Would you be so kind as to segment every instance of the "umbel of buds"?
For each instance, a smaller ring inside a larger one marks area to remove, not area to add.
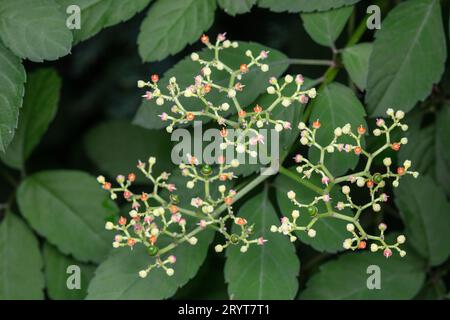
[[[295,101],[305,104],[317,95],[315,89],[302,90],[304,81],[301,75],[294,76],[286,75],[282,85],[275,77],[271,77],[266,91],[276,96],[276,100],[267,106],[241,106],[238,99],[241,92],[247,90],[241,81],[252,69],[258,68],[261,72],[269,72],[269,65],[263,62],[268,56],[268,51],[262,51],[256,54],[247,49],[238,68],[233,68],[221,60],[221,52],[225,49],[233,50],[239,46],[238,42],[232,42],[226,39],[225,34],[219,34],[214,44],[210,42],[209,37],[203,34],[201,41],[213,54],[214,59],[206,60],[196,53],[191,53],[191,59],[199,64],[199,73],[187,87],[181,88],[175,76],[169,79],[169,84],[161,89],[159,75],[152,74],[149,81],[139,80],[137,84],[139,88],[146,88],[143,98],[147,100],[154,100],[159,107],[170,102],[170,113],[162,112],[159,116],[162,121],[167,123],[166,129],[170,134],[175,126],[189,123],[198,117],[208,117],[220,126],[222,139],[221,148],[224,152],[217,156],[216,166],[202,165],[194,155],[184,155],[186,159],[179,167],[181,173],[187,180],[186,184],[181,186],[171,182],[170,173],[163,172],[158,176],[154,175],[155,158],[150,157],[147,163],[139,161],[137,167],[142,174],[151,181],[152,187],[150,191],[138,192],[131,190],[136,178],[135,174],[119,175],[116,179],[118,185],[114,186],[102,176],[98,177],[98,182],[109,192],[112,199],[122,198],[131,204],[131,209],[128,214],[113,222],[107,222],[105,228],[116,232],[113,244],[114,248],[128,247],[132,249],[137,245],[143,245],[149,254],[150,263],[137,273],[141,277],[146,277],[152,269],[163,269],[169,277],[175,272],[171,266],[178,260],[169,252],[183,241],[195,246],[198,240],[196,234],[207,228],[212,228],[222,234],[224,239],[221,243],[215,245],[215,252],[221,252],[230,245],[239,246],[242,253],[246,253],[251,245],[262,245],[267,241],[261,237],[252,238],[254,226],[233,212],[233,202],[239,197],[239,193],[229,187],[229,183],[237,177],[233,172],[240,164],[237,159],[225,159],[224,150],[231,146],[239,153],[247,153],[252,157],[256,157],[255,151],[248,147],[264,142],[264,137],[260,135],[256,128],[271,126],[278,132],[291,129],[291,122],[271,118],[273,110],[278,107],[288,107]],[[176,191],[183,188],[201,190],[197,196],[191,199],[190,204],[182,206]],[[213,89],[224,96],[224,102],[218,105],[208,99]],[[214,74],[218,70],[228,75],[227,81],[218,83],[214,79]],[[205,107],[201,111],[191,110],[183,103],[187,98],[195,101],[188,105],[201,105]],[[228,128],[243,128],[235,139],[228,139]],[[225,119],[231,108],[238,114],[237,120]],[[291,83],[295,83],[295,93],[287,94],[285,88]],[[213,197],[211,191],[214,182],[217,189],[219,196]],[[238,225],[238,232],[229,232],[232,224]],[[168,244],[162,248],[161,243]],[[245,140],[253,133],[253,137]],[[224,86],[219,83],[228,83]]]
[[[373,131],[373,136],[384,137],[384,144],[372,153],[364,149],[361,141],[367,130],[363,125],[353,128],[348,124],[334,129],[334,136],[327,145],[321,145],[315,140],[316,132],[322,127],[319,118],[312,123],[312,128],[307,127],[305,123],[299,123],[301,133],[300,144],[319,149],[320,155],[318,163],[314,163],[298,154],[294,159],[298,165],[296,168],[298,173],[303,174],[303,179],[309,179],[316,174],[322,182],[322,193],[314,198],[310,203],[302,203],[297,200],[297,196],[294,191],[288,191],[287,196],[296,208],[291,214],[282,218],[280,226],[272,226],[271,231],[286,234],[293,242],[297,239],[293,232],[303,231],[307,233],[309,237],[316,237],[314,226],[320,219],[339,219],[347,222],[346,228],[351,236],[343,241],[343,248],[351,250],[366,249],[370,240],[370,251],[375,252],[381,251],[385,257],[389,258],[395,250],[403,258],[407,253],[399,247],[406,241],[405,235],[401,235],[397,237],[396,243],[388,244],[385,239],[386,224],[382,223],[378,226],[378,235],[369,234],[360,223],[360,216],[366,212],[380,213],[383,204],[387,202],[389,197],[383,190],[389,182],[394,187],[398,187],[400,179],[408,175],[418,178],[418,172],[411,171],[411,161],[407,160],[400,166],[394,167],[391,159],[387,157],[383,159],[384,169],[379,172],[373,172],[372,167],[374,159],[388,149],[397,151],[408,142],[407,138],[402,138],[398,141],[392,141],[391,133],[399,127],[402,131],[408,131],[408,126],[400,121],[404,118],[404,112],[388,109],[387,114],[391,119],[391,125],[381,118],[376,120],[376,127]],[[366,162],[363,170],[342,176],[337,177],[332,175],[325,164],[326,155],[335,152],[353,153],[362,158]],[[352,201],[351,193],[353,188],[360,188],[367,192],[369,200],[364,204],[357,204]],[[307,225],[298,225],[298,219],[301,212],[297,209],[303,209],[311,218]],[[335,187],[339,188],[345,200],[341,201],[335,201],[330,197],[330,192]],[[351,216],[339,212],[349,207],[355,215]],[[343,137],[350,137],[351,143],[341,143]],[[327,208],[324,212],[319,212],[318,208],[321,203]]]
[[[266,92],[277,97],[269,106],[242,106],[239,102],[239,95],[246,90],[245,85],[241,82],[249,72],[258,69],[264,72],[269,72],[269,65],[263,62],[268,58],[269,52],[264,50],[258,53],[247,50],[241,64],[236,68],[226,64],[221,58],[221,52],[226,49],[231,50],[239,47],[239,43],[227,40],[225,34],[219,34],[214,44],[205,34],[201,38],[201,42],[214,53],[212,59],[204,59],[197,53],[191,53],[191,59],[199,64],[199,73],[187,87],[180,87],[175,76],[170,79],[166,88],[161,88],[158,75],[152,75],[150,81],[138,80],[138,88],[148,88],[143,97],[148,100],[154,100],[159,107],[167,103],[171,105],[170,112],[162,112],[159,116],[162,122],[167,123],[166,130],[171,133],[175,126],[189,123],[201,116],[211,119],[222,128],[221,134],[224,141],[221,145],[222,150],[233,146],[238,154],[245,153],[254,158],[258,154],[249,146],[265,142],[261,138],[257,129],[267,126],[279,132],[291,129],[291,122],[272,118],[273,110],[280,106],[287,108],[295,102],[299,102],[304,105],[311,99],[317,97],[315,88],[303,89],[304,79],[302,75],[286,75],[283,82],[274,77],[270,77]],[[238,137],[229,140],[227,128],[243,129]],[[211,101],[210,96],[215,91],[223,95],[222,103],[218,105]],[[237,120],[226,119],[226,115],[230,113],[230,107],[238,116]],[[187,105],[194,105],[203,106],[203,110],[198,111],[189,109]],[[286,88],[291,84],[295,85],[295,91],[288,94]],[[215,80],[215,72],[220,72],[220,82]],[[249,141],[244,140],[247,135],[256,137]],[[226,81],[222,78],[224,72],[227,77]],[[188,103],[182,103],[189,100],[193,100]],[[226,83],[225,87],[222,83]]]
[[[133,183],[136,179],[135,173],[131,173],[126,176],[120,175],[116,178],[117,186],[113,187],[102,175],[97,178],[98,182],[109,192],[112,199],[116,199],[119,195],[132,206],[126,217],[122,216],[115,222],[106,222],[105,229],[117,231],[113,244],[114,248],[128,247],[132,249],[137,245],[143,245],[153,261],[139,272],[139,276],[146,277],[152,269],[163,268],[168,276],[174,275],[174,269],[169,266],[176,262],[175,255],[165,255],[178,244],[185,242],[195,246],[199,240],[194,236],[205,228],[213,228],[221,233],[224,237],[224,243],[216,245],[215,249],[218,253],[230,245],[240,245],[240,252],[246,252],[251,244],[263,245],[265,241],[262,237],[249,239],[253,232],[253,225],[249,225],[245,219],[234,214],[232,206],[233,200],[237,193],[222,183],[217,187],[219,196],[215,199],[210,193],[210,187],[213,182],[217,181],[232,179],[236,176],[229,170],[239,165],[236,159],[229,164],[221,163],[216,173],[207,165],[200,166],[194,156],[188,155],[188,161],[179,165],[182,175],[190,179],[186,184],[186,188],[193,188],[192,184],[203,184],[202,193],[192,199],[188,207],[181,207],[179,197],[175,192],[179,187],[170,182],[170,174],[164,171],[158,176],[153,175],[153,171],[156,161],[155,157],[150,157],[147,163],[139,161],[137,165],[138,170],[152,183],[153,187],[150,192],[135,192],[131,190]],[[238,225],[240,229],[240,233],[230,233],[227,228],[227,222]],[[158,247],[162,238],[168,238],[170,244],[163,248]],[[168,196],[164,198],[164,189]],[[187,223],[193,220],[197,223]],[[222,211],[227,212],[221,216]]]

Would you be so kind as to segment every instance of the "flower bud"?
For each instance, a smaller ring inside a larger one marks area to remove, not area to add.
[[[146,272],[148,271],[142,270],[140,271],[139,272],[139,277],[144,278],[146,277],[148,273]]]
[[[166,274],[169,276],[173,276],[174,274],[174,269],[170,268],[169,267],[166,271]]]
[[[356,229],[355,228],[354,224],[350,223],[346,225],[346,227],[347,231],[352,232]]]
[[[216,245],[214,249],[215,249],[215,251],[219,253],[223,251],[223,246],[219,244],[217,245]]]
[[[309,229],[307,234],[309,234],[307,235],[311,238],[314,238],[316,235],[316,231],[313,229]]]
[[[291,190],[291,191],[288,192],[287,195],[290,200],[291,200],[295,199],[296,195],[296,194],[295,192]]]

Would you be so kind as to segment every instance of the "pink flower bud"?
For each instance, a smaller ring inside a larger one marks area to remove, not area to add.
[[[297,76],[296,74],[295,81],[298,85],[302,85],[304,82],[304,77],[300,74],[298,74]]]
[[[164,112],[160,115],[158,116],[160,117],[162,121],[166,121],[168,118],[168,114]]]
[[[304,104],[308,103],[309,99],[310,98],[306,95],[302,94],[299,98],[300,103]]]
[[[145,91],[147,92],[143,95],[141,96],[147,100],[151,100],[153,96],[151,92],[149,91]]]
[[[267,51],[262,50],[260,53],[260,57],[263,59],[266,59],[268,56],[269,52]]]
[[[303,158],[302,159],[302,155],[298,154],[297,155],[296,154],[294,158],[293,158],[296,163],[300,163],[301,162]]]
[[[376,125],[379,127],[383,126],[385,123],[384,119],[380,118],[376,119]]]
[[[392,255],[392,250],[388,248],[387,248],[383,251],[383,255],[387,258],[391,257]]]

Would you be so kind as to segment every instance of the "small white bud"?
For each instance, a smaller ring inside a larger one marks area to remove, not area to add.
[[[104,184],[106,181],[104,176],[101,175],[97,177],[97,181],[101,184]]]
[[[388,108],[386,111],[386,114],[390,116],[393,116],[394,114],[394,110],[392,108]]]
[[[289,107],[287,106],[291,105],[291,103],[290,99],[284,98],[281,103],[284,107]]]
[[[164,103],[164,99],[162,97],[158,97],[156,100],[156,104],[160,106],[162,106]]]
[[[107,230],[112,230],[114,228],[114,224],[112,222],[108,221],[107,223],[106,221],[105,228]]]
[[[306,124],[304,122],[300,122],[298,126],[298,127],[300,130],[304,130],[306,128]]]
[[[217,245],[216,245],[214,249],[215,249],[215,251],[219,253],[223,251],[223,246],[219,244]]]
[[[256,122],[256,126],[259,128],[262,128],[264,125],[263,121],[259,120]]]
[[[346,225],[346,227],[347,231],[352,232],[356,229],[355,228],[354,224],[350,223]]]
[[[295,220],[296,219],[300,216],[300,212],[297,210],[293,210],[292,212],[292,216]]]
[[[361,177],[359,177],[358,179],[357,177],[356,183],[358,187],[364,187],[365,183],[365,179]]]
[[[230,105],[228,103],[224,103],[221,105],[221,109],[224,111],[227,111],[229,109]]]
[[[115,248],[119,248],[120,244],[120,243],[116,241],[114,242],[113,242],[112,246]]]
[[[237,48],[239,46],[238,42],[234,41],[235,42],[231,42],[233,43],[231,44],[233,48]]]
[[[278,122],[275,126],[275,129],[277,132],[281,132],[283,130],[283,126],[279,123]]]
[[[406,160],[405,159],[404,164],[405,169],[406,169],[410,168],[412,164],[410,160]]]
[[[233,167],[235,168],[239,166],[239,161],[237,159],[233,159],[230,164],[232,168]]]
[[[248,246],[243,246],[240,248],[240,252],[244,253],[247,252],[248,248]]]
[[[290,200],[291,200],[295,199],[296,195],[296,194],[295,192],[291,190],[291,191],[288,192],[287,195]]]
[[[148,161],[150,165],[154,165],[156,162],[156,158],[154,157],[150,157]]]
[[[334,135],[338,137],[342,135],[342,129],[339,127],[334,130]]]
[[[402,110],[398,110],[395,114],[395,117],[399,120],[403,119],[405,115],[405,114]]]
[[[226,186],[224,185],[220,185],[218,188],[219,192],[224,193],[226,190]]]
[[[405,257],[406,255],[406,251],[402,250],[399,252],[399,254],[401,257]]]
[[[295,242],[297,238],[298,237],[292,236],[290,236],[290,240],[291,242]]]
[[[294,79],[293,76],[288,74],[289,75],[286,75],[284,79],[286,83],[292,83]]]
[[[228,92],[228,97],[233,98],[236,96],[236,91],[233,89],[229,89]]]
[[[229,40],[225,40],[223,43],[223,47],[225,48],[229,48],[231,46],[231,42]]]
[[[303,136],[300,140],[300,143],[303,145],[307,145],[308,143],[308,138],[304,137]]]
[[[146,86],[146,82],[141,80],[140,79],[137,83],[138,88],[142,88]]]
[[[327,146],[326,151],[329,153],[333,153],[334,151],[334,147],[332,145],[328,145],[330,146]]]
[[[374,212],[378,212],[381,211],[381,208],[380,204],[376,203],[374,204],[373,204],[372,208]]]
[[[399,235],[397,238],[397,242],[400,244],[404,244],[406,240],[406,237],[403,235]]]
[[[139,277],[144,278],[147,276],[147,271],[143,270],[142,270],[140,271],[139,272]]]
[[[238,144],[236,148],[237,153],[244,153],[246,149],[245,145],[242,144]]]
[[[274,225],[273,224],[270,228],[270,231],[273,232],[277,232],[278,231],[278,227]]]
[[[136,210],[131,210],[129,213],[129,214],[131,218],[135,218],[138,214]]]
[[[380,136],[382,132],[381,131],[380,129],[374,129],[373,132],[374,136]]]
[[[374,243],[372,243],[370,247],[371,252],[376,252],[378,249],[378,245]]]
[[[262,64],[261,67],[260,66],[262,72],[266,72],[269,71],[269,66],[266,64]]]
[[[169,276],[173,276],[174,274],[174,269],[170,268],[169,267],[166,271],[166,274]]]
[[[350,239],[345,239],[343,243],[343,245],[344,249],[348,249],[347,250],[351,248],[352,242],[352,240]]]
[[[351,125],[347,123],[342,129],[342,132],[345,134],[349,134],[351,129]]]
[[[316,231],[313,229],[309,229],[308,232],[308,236],[312,238],[314,238],[316,235]]]
[[[392,162],[391,158],[387,157],[383,159],[383,163],[385,166],[389,166],[393,163]]]
[[[399,186],[399,182],[396,180],[394,180],[392,184],[394,188],[395,187],[398,187]]]
[[[267,86],[267,93],[270,94],[275,94],[276,91],[274,87],[273,86],[269,86],[268,88]]]
[[[403,124],[401,127],[401,128],[403,131],[407,131],[409,127],[407,126],[409,125]]]
[[[400,143],[404,145],[408,143],[408,139],[405,137],[403,137],[400,141]]]
[[[350,193],[350,187],[346,185],[345,184],[342,188],[342,193],[346,195]]]
[[[192,245],[196,245],[198,241],[199,240],[195,237],[192,237],[188,239],[188,242]]]
[[[251,57],[252,53],[250,50],[246,50],[245,53],[246,56]]]
[[[211,74],[211,69],[209,67],[205,67],[202,69],[202,73],[206,76],[212,75]]]
[[[199,55],[197,53],[193,52],[191,55],[192,62],[193,61],[197,61],[199,59]]]

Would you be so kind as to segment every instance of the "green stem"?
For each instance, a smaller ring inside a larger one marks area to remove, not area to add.
[[[333,66],[334,64],[335,63],[331,60],[327,60],[311,59],[301,59],[291,58],[286,60],[289,64],[307,65],[326,66]]]
[[[272,176],[269,175],[260,175],[245,186],[237,193],[233,199],[235,202],[239,200],[249,192],[253,190],[255,187],[268,178]],[[205,229],[197,227],[183,238],[180,241],[172,243],[161,249],[158,253],[161,255],[173,249],[188,239],[194,236],[200,232]],[[212,214],[213,217],[216,218],[224,211],[227,209],[228,205],[223,204],[215,210]]]
[[[281,174],[286,176],[310,189],[315,192],[321,195],[323,194],[323,190],[315,185],[309,181],[305,179],[300,178],[298,175],[287,169],[283,167],[280,167],[279,172]]]

